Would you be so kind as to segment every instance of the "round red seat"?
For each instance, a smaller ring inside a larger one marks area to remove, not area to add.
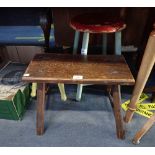
[[[77,17],[72,18],[70,22],[70,26],[74,29],[81,32],[98,33],[112,33],[123,30],[126,26],[126,24],[121,20],[116,17],[117,18],[111,18],[107,16],[104,15],[106,14],[98,13],[84,13],[86,14],[82,14],[75,16]]]

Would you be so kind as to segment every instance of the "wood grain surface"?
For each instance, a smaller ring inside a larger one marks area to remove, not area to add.
[[[113,84],[130,85],[134,84],[135,81],[125,60],[123,56],[111,56],[89,55],[89,56],[58,54],[37,54],[34,58],[30,63],[22,79],[25,81],[32,82],[40,82],[61,83],[77,84],[79,83],[88,84],[86,83],[99,84]],[[84,77],[81,79],[74,79],[72,78],[76,75]],[[29,76],[25,76],[26,73]]]

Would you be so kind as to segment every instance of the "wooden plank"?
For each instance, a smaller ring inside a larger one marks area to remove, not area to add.
[[[127,64],[126,64],[125,60],[123,56],[109,56],[91,55],[87,56],[75,55],[51,54],[37,54],[33,60],[28,67],[25,73],[25,74],[29,76],[23,76],[23,81],[39,82],[62,83],[78,84],[79,83],[88,84],[86,83],[97,84],[117,84],[115,83],[124,85],[122,84],[130,85],[134,84],[134,79]],[[75,75],[82,76],[82,79],[76,79],[73,78]]]

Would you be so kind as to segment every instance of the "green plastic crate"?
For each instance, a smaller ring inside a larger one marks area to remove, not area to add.
[[[30,86],[25,84],[26,83],[21,82],[22,72],[23,74],[26,68],[26,65],[18,63],[10,62],[5,66],[5,67],[0,70],[0,79],[1,77],[0,86],[0,91],[1,89],[0,96],[0,119],[19,120],[21,120],[22,119],[25,112],[29,103],[30,103]],[[9,82],[7,81],[4,82],[4,78],[2,78],[6,75],[7,75],[11,76],[7,79],[9,79],[11,84],[9,86]],[[16,79],[15,84],[12,83],[15,82],[11,79],[15,78],[16,77],[17,81]],[[16,76],[12,77],[10,73],[12,73]]]
[[[21,120],[27,108],[30,98],[30,90],[29,86],[26,86],[22,92],[20,89],[19,89],[15,95],[10,99],[0,100],[0,118],[14,120]]]

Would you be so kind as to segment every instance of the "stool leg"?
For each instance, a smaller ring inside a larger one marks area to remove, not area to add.
[[[87,55],[88,48],[89,38],[89,32],[85,32],[83,35],[83,39],[81,53],[83,55]]]
[[[83,84],[78,84],[77,89],[76,100],[79,101],[81,100],[82,92],[83,88]]]
[[[77,31],[75,33],[74,41],[73,50],[73,54],[77,54],[78,45],[79,41],[80,33],[81,32]]]
[[[144,136],[153,125],[155,121],[155,114],[152,114],[154,115],[150,117],[144,125],[135,135],[132,142],[135,144],[139,144],[140,143],[140,139]]]
[[[117,137],[120,139],[124,139],[125,137],[125,131],[123,125],[123,120],[121,114],[121,104],[120,106],[121,102],[121,98],[120,89],[120,85],[117,85],[113,86],[113,97],[114,113],[116,125]]]
[[[37,87],[37,83],[32,83],[31,96],[32,97],[36,97]]]
[[[153,35],[151,36],[150,36],[145,50],[143,58],[141,64],[136,81],[133,93],[132,94],[131,102],[129,103],[128,107],[129,107],[126,113],[124,120],[126,123],[130,122],[133,116],[134,112],[136,109],[136,103],[137,103],[140,96],[142,92],[147,81],[153,67],[155,62],[155,36]]]
[[[105,33],[103,33],[103,39],[102,50],[102,54],[105,55],[107,54],[107,34]]]
[[[64,84],[62,83],[58,83],[59,90],[61,95],[61,100],[66,101],[67,99],[66,92],[65,91]]]
[[[44,132],[44,115],[45,99],[45,83],[38,83],[37,86],[37,120],[36,124],[37,123],[36,125],[37,135],[42,135]]]
[[[83,55],[87,55],[88,48],[89,38],[89,33],[87,32],[86,31],[83,35],[83,39],[81,53]],[[77,101],[80,101],[81,100],[83,85],[82,84],[78,84],[76,98]]]
[[[79,41],[80,33],[79,31],[75,31],[74,43],[73,48],[73,55],[77,54],[78,45]],[[65,94],[64,84],[62,83],[63,84],[58,84],[58,85],[60,92],[61,96],[61,100],[66,101],[67,99],[66,92]]]
[[[121,31],[117,32],[115,34],[115,55],[121,55]]]

